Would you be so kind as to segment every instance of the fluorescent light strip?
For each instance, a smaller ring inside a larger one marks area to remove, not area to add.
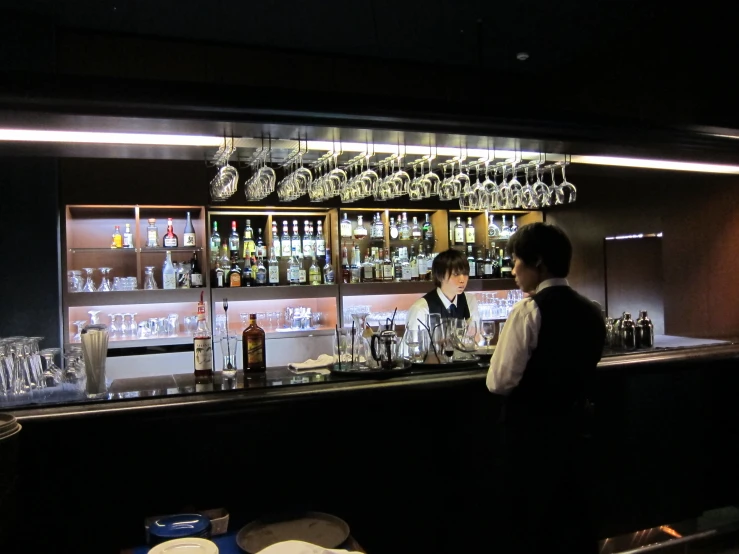
[[[108,144],[151,145],[174,146],[203,146],[216,147],[222,144],[224,139],[220,137],[216,137],[192,135],[184,135],[125,133],[91,132],[57,131],[10,129],[0,129],[0,141],[44,142]]]
[[[660,169],[709,173],[739,174],[739,166],[685,162],[679,162],[675,161],[631,158],[612,157],[604,156],[578,156],[572,155],[570,161],[574,164],[589,164],[628,167],[637,168]]]

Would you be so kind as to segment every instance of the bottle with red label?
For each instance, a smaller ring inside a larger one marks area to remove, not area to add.
[[[200,300],[198,304],[197,321],[197,325],[193,334],[194,346],[194,373],[196,377],[205,377],[213,375],[213,364],[212,335],[206,317],[204,299],[204,291],[201,291]]]
[[[173,219],[168,217],[167,231],[163,239],[163,246],[166,248],[178,248],[178,238],[173,229]]]

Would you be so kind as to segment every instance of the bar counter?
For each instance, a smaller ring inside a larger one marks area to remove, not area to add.
[[[354,537],[370,552],[437,552],[494,550],[494,536],[505,509],[499,500],[499,482],[506,478],[500,455],[499,398],[485,389],[485,367],[448,372],[413,372],[384,381],[295,375],[283,368],[269,369],[266,378],[233,390],[199,392],[191,375],[166,376],[138,382],[113,382],[111,400],[15,410],[23,426],[17,471],[21,480],[19,536],[23,536],[26,551],[108,552],[142,543],[144,517],[158,514],[225,507],[236,521],[249,521],[271,511],[298,508],[330,512],[348,521]],[[596,375],[596,421],[593,445],[597,473],[593,512],[600,538],[696,517],[704,510],[737,503],[739,482],[734,476],[739,442],[739,404],[734,400],[739,386],[739,344],[724,343],[604,356]],[[68,518],[48,514],[74,514],[74,521],[85,522],[84,545],[78,529]],[[43,521],[45,533],[37,533],[38,521]]]

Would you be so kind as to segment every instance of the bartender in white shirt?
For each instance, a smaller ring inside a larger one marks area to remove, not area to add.
[[[459,251],[450,249],[437,255],[434,259],[432,266],[432,278],[436,288],[425,295],[410,307],[406,321],[406,328],[411,330],[423,328],[419,321],[426,325],[428,313],[439,314],[443,317],[451,317],[478,320],[478,304],[475,296],[464,292],[469,278],[469,264],[464,254]]]
[[[599,309],[593,302],[574,291],[567,281],[572,253],[571,241],[559,227],[543,223],[534,223],[519,228],[509,241],[508,249],[514,260],[513,274],[519,287],[530,296],[515,305],[503,329],[489,368],[486,381],[489,391],[502,396],[501,428],[503,437],[500,451],[503,467],[501,475],[505,486],[500,498],[507,506],[510,519],[505,526],[509,540],[504,552],[529,554],[536,552],[577,554],[597,552],[597,543],[590,524],[587,492],[590,487],[589,473],[594,464],[591,460],[587,428],[593,378],[605,343],[605,325]]]

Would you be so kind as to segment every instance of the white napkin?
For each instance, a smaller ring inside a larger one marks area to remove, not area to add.
[[[258,554],[362,554],[355,551],[328,549],[306,542],[294,540],[276,543],[262,550]]]
[[[295,363],[291,363],[287,366],[294,371],[311,371],[323,374],[330,374],[329,369],[319,369],[321,368],[325,368],[329,365],[333,364],[333,356],[326,354],[320,354],[317,359],[309,359],[303,362]]]

